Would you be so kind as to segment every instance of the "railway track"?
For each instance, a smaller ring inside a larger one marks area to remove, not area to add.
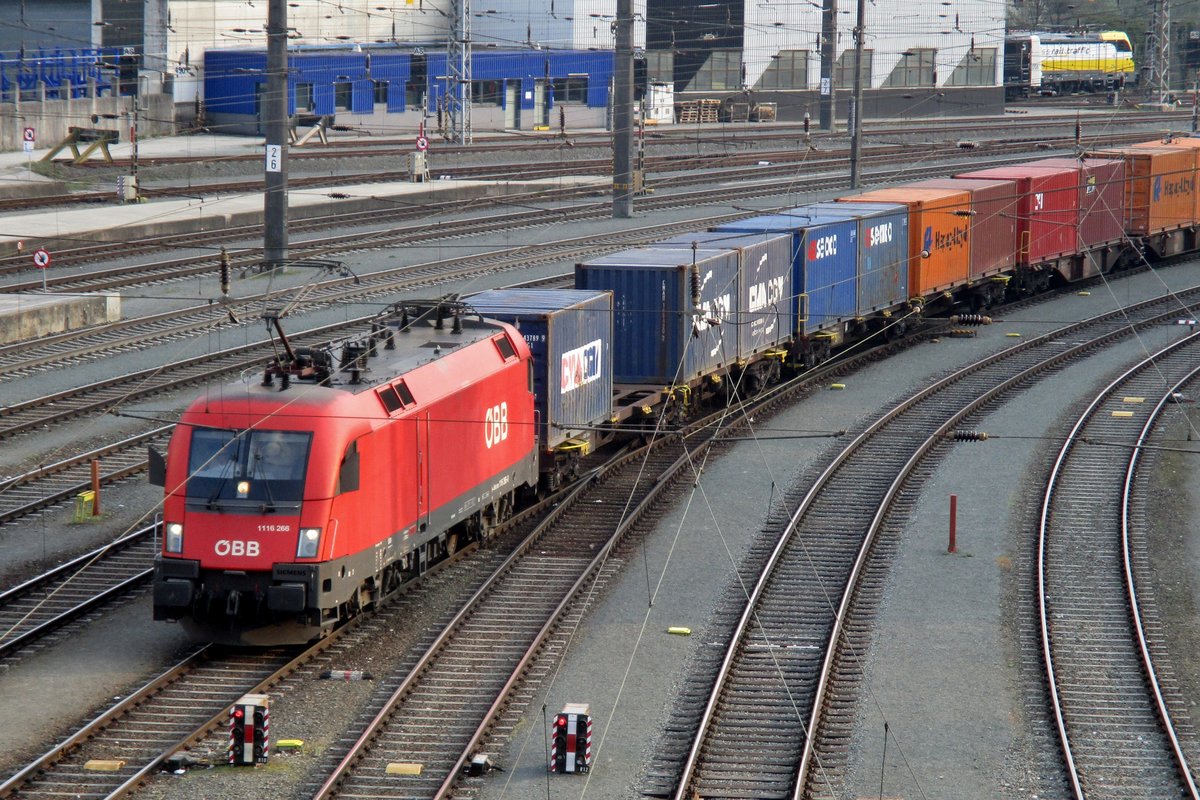
[[[1072,798],[1200,798],[1188,752],[1195,758],[1200,744],[1169,662],[1152,592],[1142,585],[1148,569],[1144,519],[1131,513],[1135,476],[1152,428],[1170,411],[1182,408],[1172,403],[1173,395],[1200,375],[1200,334],[1192,334],[1137,364],[1102,390],[1074,424],[1055,462],[1045,489],[1037,543],[1039,629],[1049,699]]]
[[[0,784],[0,798],[25,797],[71,800],[81,797],[120,797],[137,787],[174,750],[174,746],[196,731],[209,731],[226,723],[228,709],[239,696],[286,674],[299,666],[293,651],[282,649],[228,652],[205,646],[90,721],[68,738]],[[89,761],[104,761],[117,769],[92,769],[87,767]]]
[[[32,645],[67,624],[145,585],[151,576],[153,559],[157,549],[155,526],[148,526],[0,593],[0,659],[8,658],[19,652],[25,652]]]
[[[737,609],[728,610],[728,647],[712,659],[712,671],[683,692],[694,704],[683,703],[668,729],[695,731],[695,735],[663,748],[642,790],[649,794],[682,798],[697,796],[792,797],[841,796],[837,785],[854,716],[851,702],[870,634],[869,619],[881,593],[886,564],[869,567],[878,533],[893,515],[905,516],[909,500],[900,497],[921,461],[971,413],[1036,375],[1140,327],[1175,318],[1179,299],[1163,298],[1073,325],[1002,352],[943,379],[904,402],[856,436],[804,493],[752,570],[760,576]],[[1198,290],[1182,302],[1200,299]]]
[[[37,511],[72,501],[82,492],[91,489],[91,462],[99,462],[99,479],[101,486],[107,486],[141,473],[146,469],[146,448],[152,446],[163,450],[174,426],[162,426],[150,431],[69,457],[5,480],[0,480],[0,525],[10,523]]]

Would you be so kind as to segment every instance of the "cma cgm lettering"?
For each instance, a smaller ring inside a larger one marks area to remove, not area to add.
[[[939,250],[965,247],[968,240],[968,228],[964,226],[957,226],[946,232],[933,230],[932,226],[927,226],[924,233],[923,249],[931,253]]]
[[[728,293],[702,302],[699,308],[704,313],[693,316],[694,330],[698,333],[709,329],[718,327],[722,321],[729,318],[732,305],[732,297]]]
[[[1164,180],[1163,176],[1157,176],[1154,181],[1153,198],[1156,203],[1165,197],[1189,196],[1195,193],[1195,179],[1192,175]]]
[[[602,367],[602,341],[597,339],[582,346],[566,352],[562,355],[561,362],[562,372],[561,393],[566,394],[600,378]]]
[[[748,295],[750,312],[761,312],[777,304],[783,299],[785,288],[785,279],[782,275],[750,286]]]

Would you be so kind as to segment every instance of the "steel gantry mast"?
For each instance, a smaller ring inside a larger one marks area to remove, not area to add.
[[[449,134],[452,141],[461,144],[470,143],[472,139],[471,110],[472,65],[471,20],[470,0],[451,0],[450,10],[453,25],[448,44],[448,81],[446,101]]]
[[[1146,95],[1160,104],[1165,104],[1169,95],[1170,79],[1170,0],[1150,0],[1151,24],[1147,34],[1147,53],[1148,67],[1143,73]]]

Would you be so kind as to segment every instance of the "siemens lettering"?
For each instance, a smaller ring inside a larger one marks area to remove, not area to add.
[[[602,341],[598,339],[563,354],[561,360],[562,379],[560,392],[564,395],[587,384],[600,378],[602,366]]]

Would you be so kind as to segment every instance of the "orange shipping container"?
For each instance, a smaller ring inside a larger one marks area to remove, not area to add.
[[[837,199],[847,202],[874,202],[906,204],[909,208],[909,294],[914,297],[925,297],[967,282],[969,277],[970,253],[970,192],[950,189],[916,188],[910,186],[879,189]]]
[[[1192,225],[1197,218],[1196,177],[1196,159],[1200,150],[1173,146],[1135,146],[1097,151],[1088,155],[1106,158],[1120,158],[1126,161],[1126,205],[1128,217],[1128,232],[1136,234],[1154,234]]]
[[[1196,165],[1198,174],[1200,171],[1200,138],[1190,137],[1173,138],[1169,143],[1159,140],[1133,145],[1137,148],[1156,148],[1168,146],[1186,148],[1195,151],[1197,160]],[[1195,195],[1196,200],[1193,220],[1200,223],[1200,173],[1198,178]]]

